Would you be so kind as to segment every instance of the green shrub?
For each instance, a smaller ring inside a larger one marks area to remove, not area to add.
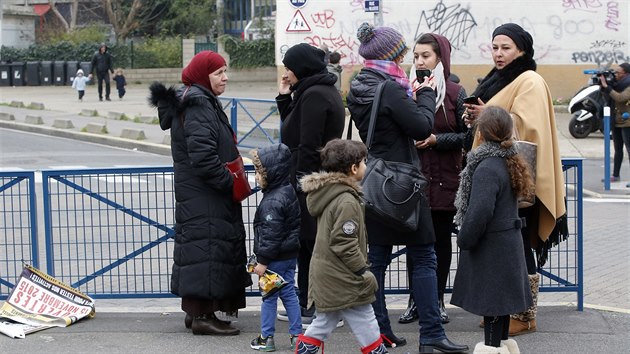
[[[220,37],[220,39],[224,45],[225,51],[230,55],[230,66],[235,69],[263,67],[275,66],[275,43],[273,38],[269,39],[261,39],[249,41],[244,41],[228,35]]]

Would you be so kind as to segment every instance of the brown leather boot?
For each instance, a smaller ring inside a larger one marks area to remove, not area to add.
[[[188,330],[189,329],[192,327],[193,317],[192,315],[186,314],[185,319],[185,326]],[[230,325],[232,321],[219,319],[217,318],[220,321],[224,322],[226,325]]]
[[[238,335],[240,332],[240,330],[231,326],[220,320],[213,314],[208,315],[194,316],[192,323],[192,328],[193,334],[198,335]]]

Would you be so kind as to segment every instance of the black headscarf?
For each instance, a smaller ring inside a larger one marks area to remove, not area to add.
[[[293,72],[298,80],[301,80],[307,77],[324,72],[326,72],[326,64],[324,60],[325,52],[322,50],[306,43],[300,43],[288,49],[283,58],[283,63],[287,68]]]

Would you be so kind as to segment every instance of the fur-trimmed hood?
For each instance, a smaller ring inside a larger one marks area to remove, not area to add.
[[[336,172],[318,172],[307,175],[299,180],[302,190],[307,194],[307,206],[310,214],[314,216],[320,215],[329,203],[336,198],[342,193],[347,192],[354,194],[356,198],[361,199],[362,192],[359,182],[345,174]]]
[[[171,86],[167,88],[160,82],[155,82],[149,86],[150,94],[148,98],[149,107],[150,106],[158,109],[158,117],[162,130],[166,130],[171,128],[173,118],[179,116],[187,107],[197,105],[203,105],[208,103],[222,111],[222,107],[216,96],[210,91],[201,86],[196,85],[188,86],[182,86],[178,88]]]

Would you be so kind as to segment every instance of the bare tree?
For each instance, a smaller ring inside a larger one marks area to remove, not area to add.
[[[74,30],[76,27],[79,0],[73,0],[71,3],[71,8],[70,23],[64,18],[57,8],[54,0],[49,0],[48,2],[51,9],[55,15],[59,20],[62,24],[67,33],[68,32]]]
[[[157,20],[166,8],[161,0],[133,0],[131,3],[127,0],[102,0],[103,6],[116,35],[117,40],[125,40],[135,31]]]

